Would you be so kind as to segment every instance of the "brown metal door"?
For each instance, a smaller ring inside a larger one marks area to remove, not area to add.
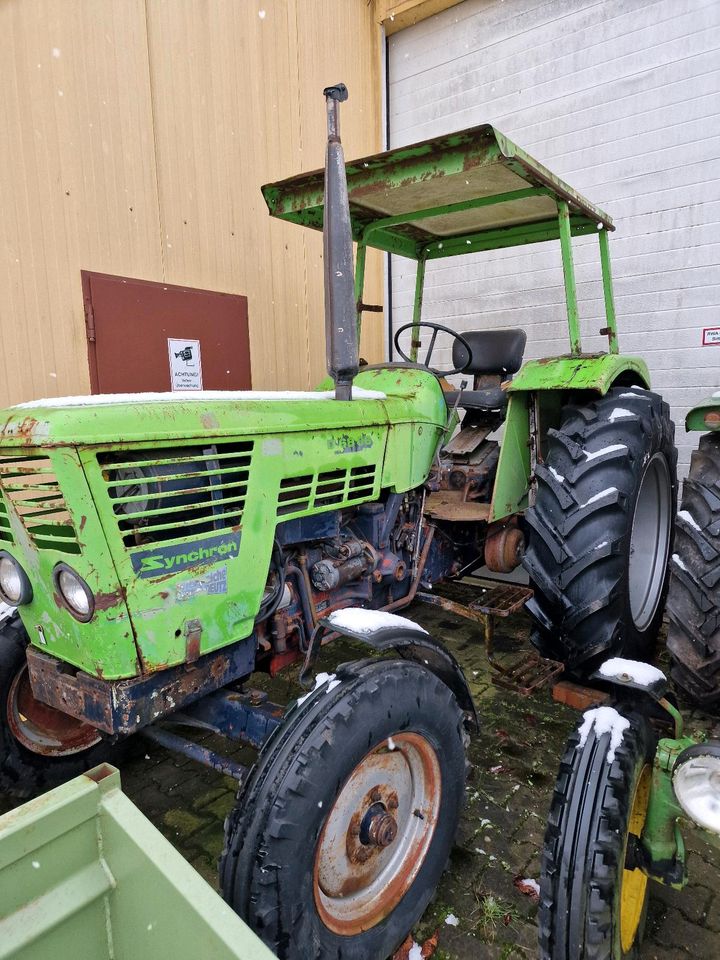
[[[247,297],[82,271],[91,385],[92,393],[167,391],[174,389],[248,389],[251,385]]]

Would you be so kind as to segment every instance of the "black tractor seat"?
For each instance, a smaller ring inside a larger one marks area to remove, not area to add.
[[[448,391],[444,394],[447,405],[451,408],[458,404],[461,408],[469,410],[496,411],[505,408],[507,401],[507,394],[499,387],[494,387],[478,390],[458,390]]]
[[[463,367],[463,373],[471,373],[474,378],[473,390],[455,390],[444,393],[449,408],[457,405],[467,410],[493,411],[504,410],[507,403],[507,396],[500,386],[502,382],[511,378],[522,365],[527,332],[518,328],[513,329],[476,331],[461,334],[471,350],[471,358]],[[453,366],[461,366],[468,353],[462,342],[456,340],[453,345]]]

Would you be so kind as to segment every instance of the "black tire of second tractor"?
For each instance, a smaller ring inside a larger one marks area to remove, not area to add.
[[[418,664],[395,660],[376,660],[344,665],[341,684],[328,692],[324,687],[288,717],[263,748],[246,784],[241,787],[236,804],[225,824],[225,847],[220,862],[220,886],[224,898],[281,960],[379,960],[392,954],[428,906],[448,859],[464,800],[466,769],[464,716],[452,692],[438,677]],[[430,844],[415,879],[390,914],[359,934],[340,936],[325,925],[315,903],[313,866],[325,819],[350,774],[370,749],[402,731],[419,733],[434,749],[441,770],[442,810]]]
[[[614,387],[601,397],[564,405],[559,428],[548,430],[546,457],[536,468],[536,499],[525,515],[530,534],[523,562],[535,591],[536,600],[554,629],[535,628],[533,641],[543,656],[564,662],[570,671],[585,676],[609,655],[645,660],[650,658],[660,628],[669,577],[668,564],[672,541],[672,525],[677,499],[677,454],[668,405],[655,393],[636,387]],[[646,465],[657,453],[665,458],[671,483],[668,526],[669,533],[662,584],[652,618],[639,630],[631,613],[628,573],[633,517]]]
[[[559,769],[548,818],[541,861],[540,900],[538,918],[540,960],[629,960],[637,957],[644,932],[648,887],[638,917],[632,944],[624,950],[621,938],[621,901],[633,802],[642,773],[649,779],[657,744],[657,736],[645,714],[628,711],[625,715],[630,722],[611,762],[607,761],[610,733],[597,736],[593,728],[582,747],[577,730],[570,736]]]
[[[32,752],[16,739],[8,723],[9,696],[13,681],[25,664],[28,636],[18,615],[14,614],[0,623],[0,791],[19,799],[26,799],[37,795],[77,776],[107,760],[119,761],[125,748],[125,743],[113,745],[103,741],[72,755],[53,757]]]
[[[681,508],[677,518],[676,536],[667,609],[669,618],[668,644],[673,660],[671,674],[673,679],[693,701],[705,707],[716,708],[720,703],[720,435],[708,434],[700,438],[698,450],[693,453],[689,475],[684,484]]]

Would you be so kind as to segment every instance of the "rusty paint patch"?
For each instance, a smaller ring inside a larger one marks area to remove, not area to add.
[[[103,611],[118,605],[124,601],[124,591],[121,587],[116,590],[111,592],[99,592],[94,595],[95,601],[95,607],[96,611]]]

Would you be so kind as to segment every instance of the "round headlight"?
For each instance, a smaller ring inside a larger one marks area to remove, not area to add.
[[[55,569],[54,576],[57,589],[68,610],[74,617],[82,622],[87,622],[92,618],[94,611],[94,596],[88,585],[72,568],[65,564],[59,564]]]
[[[5,551],[0,551],[0,599],[11,606],[16,606],[30,602],[32,598],[32,588],[25,572],[15,559]]]
[[[697,824],[714,833],[720,835],[720,742],[708,742],[689,747],[682,752],[676,762],[673,772],[673,785],[676,797],[685,814]]]

